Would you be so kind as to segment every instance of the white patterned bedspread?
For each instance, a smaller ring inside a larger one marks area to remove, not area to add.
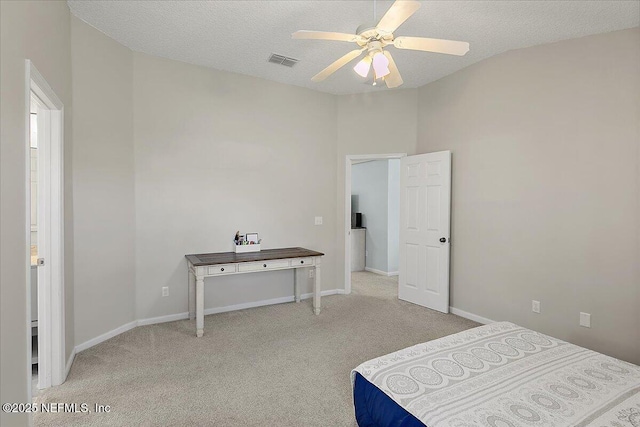
[[[640,427],[640,367],[506,322],[500,322],[483,326],[407,348],[363,363],[351,372],[352,386],[357,372],[385,393],[402,407],[429,427],[514,426],[561,426]]]

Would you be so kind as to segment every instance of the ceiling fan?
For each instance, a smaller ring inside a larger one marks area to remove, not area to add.
[[[390,89],[402,85],[403,80],[389,51],[383,49],[391,44],[400,49],[417,50],[463,56],[469,51],[469,43],[465,42],[417,37],[394,36],[394,31],[419,9],[421,5],[419,1],[407,0],[396,0],[377,24],[366,24],[358,27],[355,34],[300,30],[292,34],[292,39],[313,39],[352,42],[356,43],[359,47],[343,56],[310,79],[315,82],[322,81],[348,63],[359,57],[366,51],[366,56],[354,67],[354,71],[363,77],[367,77],[373,67],[373,84],[376,85],[376,80],[382,78]]]

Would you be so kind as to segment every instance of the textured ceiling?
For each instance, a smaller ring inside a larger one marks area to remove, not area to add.
[[[289,34],[300,29],[353,33],[359,25],[373,20],[374,1],[270,1],[85,1],[69,0],[72,13],[132,50],[218,69],[249,75],[335,94],[346,94],[388,89],[381,85],[373,87],[353,72],[352,66],[347,65],[323,82],[311,83],[310,78],[338,58],[356,47],[353,43],[310,40],[292,40]],[[640,1],[610,1],[422,1],[422,7],[395,32],[396,36],[406,35],[466,41],[470,43],[470,52],[463,57],[388,48],[393,55],[404,80],[403,88],[419,87],[484,59],[508,50],[633,27],[640,26]],[[272,52],[299,59],[299,63],[292,68],[266,62]],[[393,1],[376,1],[376,22],[380,19]]]

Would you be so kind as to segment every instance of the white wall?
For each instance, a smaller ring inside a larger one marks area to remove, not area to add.
[[[365,247],[366,247],[365,267],[383,272],[388,272],[388,160],[377,160],[352,165],[352,199],[356,197],[358,206],[352,207],[362,214],[362,224],[366,229]]]
[[[352,166],[352,212],[361,212],[363,225],[366,229],[366,267],[383,273],[394,274],[398,273],[399,243],[399,185],[400,159],[390,159],[357,163]]]
[[[79,344],[135,320],[135,240],[133,130],[133,55],[131,51],[72,15],[71,24],[74,117],[73,138],[75,142],[73,153],[74,170],[75,260],[75,341]]]
[[[29,108],[25,94],[25,59],[30,59],[65,105],[65,129],[71,130],[71,76],[69,10],[65,2],[13,2],[1,1],[0,7],[0,113],[0,270],[0,402],[28,402],[32,399],[27,392],[27,376],[31,368],[27,363],[27,293],[28,255],[29,237],[26,231],[29,222],[26,214],[27,174],[29,151],[26,141],[27,121],[25,115]],[[65,132],[65,249],[66,353],[70,354],[74,346],[73,297],[73,222],[71,176],[72,170],[71,147],[71,132]],[[25,414],[9,414],[0,411],[0,426],[25,426],[29,417]]]
[[[232,250],[232,240],[236,231],[260,233],[265,248],[300,246],[327,253],[323,260],[322,288],[326,290],[342,287],[342,281],[336,282],[335,212],[336,164],[336,102],[334,96],[264,80],[134,53],[134,82],[136,225],[136,314],[139,319],[187,311],[187,269],[184,254]],[[205,308],[217,307],[294,295],[292,270],[207,279],[205,287]],[[314,216],[323,216],[323,226],[314,226]],[[162,286],[169,286],[170,297],[161,297]],[[311,290],[311,282],[307,281],[305,293]]]
[[[508,52],[474,65],[419,89],[419,152],[453,150],[451,305],[494,320],[508,320],[583,346],[640,364],[640,137],[638,124],[640,119],[640,29],[636,28]],[[592,329],[577,326],[580,311],[592,313]],[[541,301],[541,315],[530,312],[532,299]]]
[[[33,245],[37,245],[37,195],[38,173],[37,169],[38,159],[38,149],[33,147],[30,150],[30,172],[31,176],[30,183],[31,199],[30,197],[31,207],[31,232],[30,243]]]

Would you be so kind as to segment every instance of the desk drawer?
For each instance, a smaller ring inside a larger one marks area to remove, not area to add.
[[[234,264],[218,264],[220,265],[209,266],[207,270],[207,275],[212,275],[234,273],[236,272],[236,265]]]
[[[239,272],[245,272],[266,270],[273,269],[285,268],[289,267],[289,260],[274,260],[272,261],[265,261],[246,263],[239,264],[238,269]]]
[[[314,258],[312,257],[309,257],[305,258],[299,258],[291,259],[289,264],[293,267],[298,267],[313,266],[314,264]]]

